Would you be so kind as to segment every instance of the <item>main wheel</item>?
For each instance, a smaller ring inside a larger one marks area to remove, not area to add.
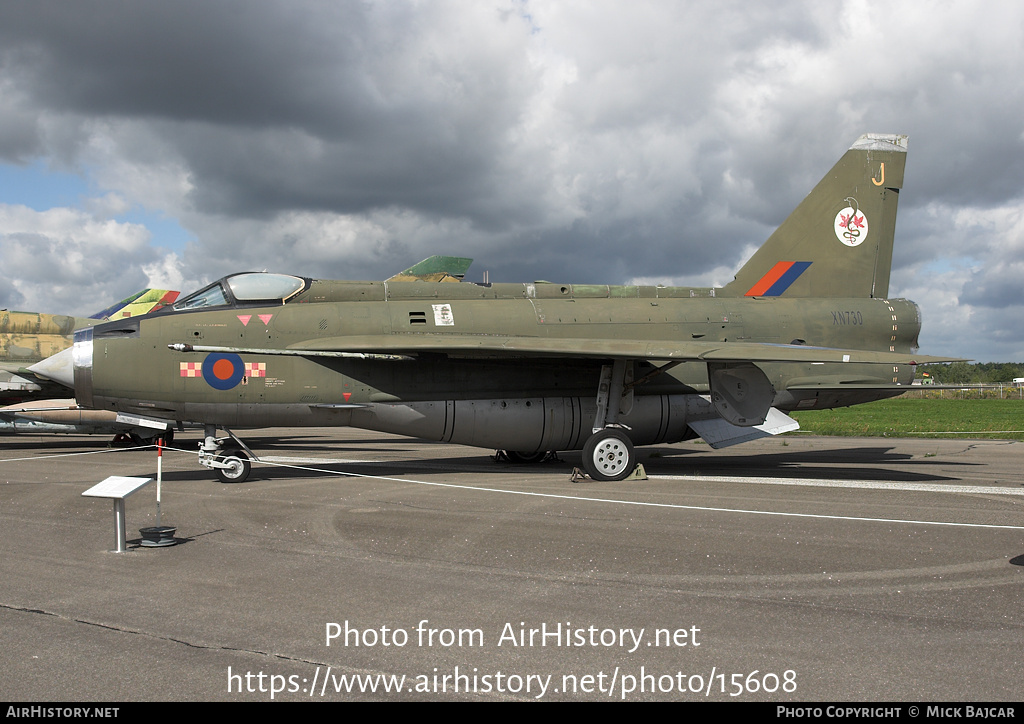
[[[615,428],[605,428],[591,436],[584,445],[582,461],[585,470],[594,480],[613,481],[625,479],[635,468],[635,452],[632,442],[624,432]]]
[[[526,453],[507,450],[506,449],[505,454],[510,462],[515,463],[536,463],[541,462],[548,454],[547,450],[533,453]]]
[[[230,448],[225,450],[217,457],[218,461],[226,464],[230,467],[222,468],[215,468],[217,476],[222,483],[240,483],[246,480],[251,470],[251,462],[248,455],[239,448]]]

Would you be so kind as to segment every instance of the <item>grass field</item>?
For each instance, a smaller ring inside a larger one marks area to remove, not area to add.
[[[1024,402],[1018,399],[895,399],[833,410],[811,410],[788,413],[800,422],[802,432],[795,433],[839,436],[950,437],[981,437],[987,439],[1024,439]]]

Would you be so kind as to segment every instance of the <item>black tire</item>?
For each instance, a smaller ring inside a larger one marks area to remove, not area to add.
[[[231,448],[222,452],[216,459],[220,462],[225,463],[231,466],[227,468],[215,468],[218,479],[223,483],[240,483],[245,481],[249,476],[251,469],[251,462],[249,456],[242,449]]]
[[[529,464],[541,462],[548,454],[547,450],[533,453],[526,453],[507,450],[504,452],[510,462],[520,464]]]
[[[617,428],[606,428],[592,435],[584,445],[582,463],[585,470],[592,479],[604,481],[614,481],[623,480],[631,474],[636,466],[636,459],[634,447],[628,436]]]

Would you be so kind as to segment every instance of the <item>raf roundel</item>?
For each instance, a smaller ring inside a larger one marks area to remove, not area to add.
[[[219,390],[230,390],[240,383],[245,373],[245,366],[240,356],[232,353],[211,353],[204,360],[202,364],[202,375],[205,381],[212,387]]]

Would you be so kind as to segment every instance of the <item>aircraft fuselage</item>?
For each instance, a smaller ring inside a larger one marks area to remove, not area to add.
[[[908,352],[915,348],[920,325],[917,307],[910,301],[857,298],[801,299],[716,297],[705,288],[577,286],[545,283],[476,285],[409,282],[315,282],[305,300],[281,305],[164,313],[98,326],[76,345],[76,390],[81,403],[98,408],[231,427],[348,425],[427,438],[521,450],[578,448],[590,433],[603,360],[558,356],[524,359],[454,350],[321,357],[280,353],[289,350],[308,350],[320,340],[324,349],[344,347],[344,340],[387,340],[398,349],[407,338],[422,344],[434,335],[472,339],[500,335],[556,339],[571,347],[573,338],[662,342],[755,343]],[[882,392],[854,387],[910,385],[914,374],[912,365],[837,363],[764,362],[758,365],[777,391],[771,405],[782,410],[843,406],[899,394],[901,389]],[[691,359],[636,384],[622,419],[636,445],[686,438],[688,420],[710,416],[708,365]],[[630,377],[639,381],[664,363],[638,361]],[[240,352],[175,351],[167,347],[175,344]],[[841,382],[852,386],[848,393],[834,390]],[[270,355],[241,350],[274,350]]]

